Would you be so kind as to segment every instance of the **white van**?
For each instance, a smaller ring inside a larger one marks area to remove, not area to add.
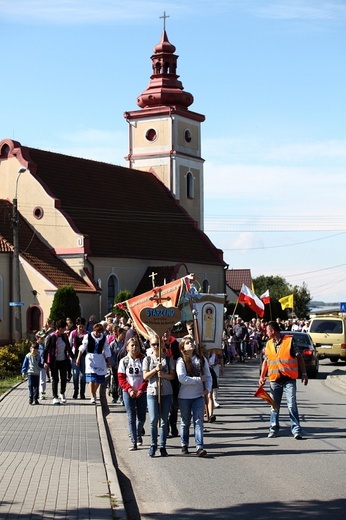
[[[320,359],[328,358],[333,362],[340,360],[346,361],[346,321],[344,317],[338,316],[321,316],[323,315],[312,318],[311,320],[308,331],[312,339]]]

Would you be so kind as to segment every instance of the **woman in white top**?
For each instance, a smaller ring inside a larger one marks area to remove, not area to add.
[[[197,457],[205,457],[207,453],[203,446],[203,428],[205,397],[212,387],[212,380],[207,360],[204,357],[200,358],[197,353],[193,338],[190,336],[184,336],[180,342],[179,347],[182,357],[178,358],[176,366],[176,370],[180,386],[178,397],[181,416],[180,434],[183,454],[188,454],[189,438],[189,430],[191,419],[191,413],[193,417],[194,431]]]
[[[173,389],[171,381],[175,378],[174,360],[164,354],[160,360],[158,356],[159,352],[159,340],[158,336],[151,336],[149,341],[151,352],[143,361],[143,378],[148,381],[147,394],[147,402],[150,420],[151,445],[148,454],[152,458],[155,454],[157,449],[158,427],[158,420],[160,414],[160,452],[161,456],[167,456],[166,446],[166,442],[168,434],[168,418],[173,399]],[[160,384],[160,402],[159,404],[158,396]]]
[[[144,356],[141,352],[137,336],[133,336],[126,342],[126,347],[127,355],[120,360],[118,370],[118,380],[123,392],[123,400],[128,418],[129,429],[132,445],[128,451],[133,451],[137,450],[137,445],[142,445],[142,433],[146,417],[147,399],[146,394],[147,382],[144,380],[142,367]]]
[[[104,333],[104,326],[100,323],[98,323],[93,326],[93,332],[89,333],[84,336],[82,344],[79,348],[78,358],[76,362],[77,366],[79,366],[81,357],[83,352],[86,352],[85,363],[86,382],[89,383],[89,389],[91,397],[90,403],[95,404],[96,402],[96,393],[99,385],[105,383],[105,378],[107,371],[107,364],[110,368],[110,360],[111,354],[109,346]]]

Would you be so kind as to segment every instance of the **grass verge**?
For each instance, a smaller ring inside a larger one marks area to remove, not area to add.
[[[1,379],[0,380],[0,395],[1,395],[5,393],[13,386],[19,382],[22,381],[22,377],[20,376],[16,376],[12,377],[9,377]]]

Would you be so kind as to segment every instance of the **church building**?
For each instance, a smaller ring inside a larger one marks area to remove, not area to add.
[[[222,251],[216,248],[203,231],[203,160],[201,156],[201,125],[205,117],[188,109],[193,102],[193,96],[184,90],[177,74],[177,56],[164,28],[159,44],[155,46],[152,60],[152,73],[147,89],[136,99],[139,109],[124,113],[129,129],[129,143],[125,167],[36,149],[7,138],[0,141],[0,344],[18,339],[16,319],[20,302],[21,337],[29,337],[43,326],[48,317],[56,290],[63,285],[72,285],[78,294],[82,314],[86,319],[93,313],[101,320],[113,307],[114,298],[120,290],[129,290],[134,295],[151,289],[151,272],[157,273],[156,284],[160,285],[193,272],[205,292],[225,293],[225,264]],[[19,280],[17,270],[19,257]]]

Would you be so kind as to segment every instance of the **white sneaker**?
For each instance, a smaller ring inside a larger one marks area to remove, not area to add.
[[[90,400],[91,405],[92,404],[95,404],[96,402],[95,396],[94,398],[93,396]]]
[[[53,405],[60,405],[60,402],[58,398],[53,398]]]
[[[215,401],[214,404],[214,408],[219,408],[220,406],[220,404],[219,403]]]
[[[65,394],[60,394],[60,398],[62,403],[66,403],[67,402],[65,396]]]

